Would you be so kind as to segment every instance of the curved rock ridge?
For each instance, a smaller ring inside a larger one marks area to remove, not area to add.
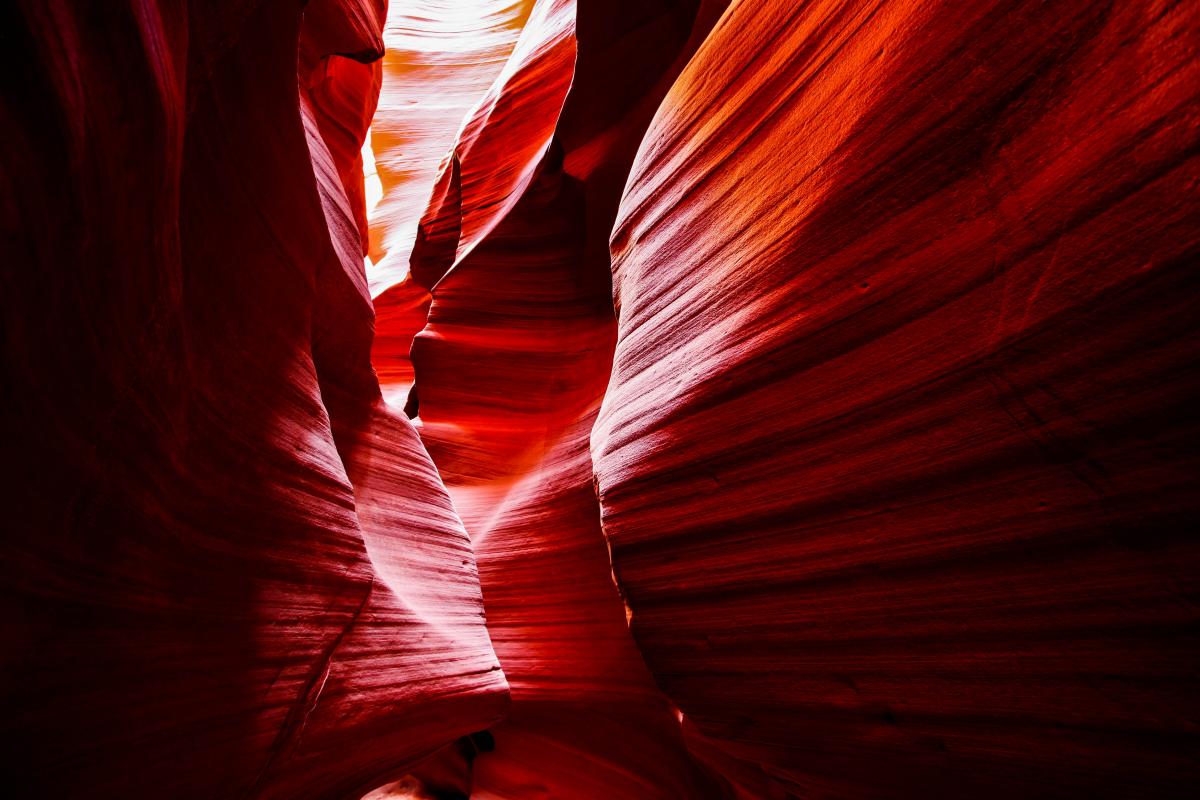
[[[386,0],[311,0],[305,7],[300,43],[299,68],[301,89],[309,102],[323,141],[330,152],[353,218],[358,227],[361,255],[366,255],[368,239],[367,213],[362,145],[370,126],[381,87],[384,45],[380,32],[387,9]]]
[[[575,45],[575,0],[537,0],[511,55],[487,93],[466,121],[456,141],[451,160],[458,199],[454,216],[443,220],[441,208],[431,206],[421,223],[428,236],[437,237],[442,226],[452,226],[458,231],[454,267],[492,230],[520,198],[549,144],[574,73]]]
[[[371,139],[383,195],[371,215],[368,277],[376,312],[376,335],[372,360],[385,396],[402,407],[413,378],[409,352],[413,336],[425,325],[430,298],[427,289],[409,277],[409,261],[419,225],[445,158],[472,109],[478,105],[506,64],[533,6],[533,0],[421,0],[390,5],[384,36],[386,51],[382,62],[382,90],[372,124]]]
[[[384,33],[385,53],[382,63],[382,89],[372,125],[371,141],[384,194],[371,218],[371,286],[376,295],[401,281],[409,270],[408,260],[416,238],[418,221],[424,215],[445,154],[451,150],[468,115],[479,103],[506,64],[528,18],[534,0],[417,0],[390,4]]]
[[[612,581],[591,478],[588,438],[609,372],[614,333],[607,241],[624,180],[643,130],[684,61],[698,3],[582,3],[575,18],[557,5],[535,8],[509,63],[463,129],[434,188],[411,259],[412,279],[432,293],[428,321],[411,345],[416,384],[407,404],[473,539],[493,642],[514,694],[510,717],[490,730],[495,748],[472,759],[472,796],[497,798],[704,797],[719,794],[718,783],[693,763],[682,742],[678,719],[654,684],[629,636],[623,605]],[[578,62],[554,56],[567,36]],[[554,18],[572,23],[566,30],[546,27]]]
[[[359,15],[332,44],[302,37],[300,2],[163,2],[21,2],[0,10],[6,44],[0,124],[6,145],[0,159],[3,206],[5,440],[19,469],[5,485],[6,534],[3,575],[4,785],[15,796],[356,798],[443,746],[502,717],[508,690],[487,636],[475,563],[466,532],[411,422],[385,407],[370,367],[371,309],[361,255],[360,214],[344,189],[363,183],[354,161],[371,100],[370,69],[343,71],[342,50],[361,60],[378,53],[370,3],[330,3],[325,13]],[[339,107],[331,98],[361,98]]]
[[[548,146],[573,75],[575,52],[575,0],[540,0],[534,4],[509,57],[489,87],[464,120],[449,154],[441,159],[431,201],[421,218],[412,252],[413,274],[379,295],[377,303],[384,311],[381,345],[374,351],[390,395],[396,397],[411,379],[409,363],[405,357],[428,309],[428,290],[493,228],[523,193]],[[397,275],[395,267],[380,269],[380,278]],[[448,248],[449,262],[444,264],[440,254]],[[439,252],[435,258],[429,254],[430,247]],[[482,72],[478,65],[471,72]]]
[[[693,746],[752,797],[1043,796],[1188,796],[1200,777],[1196,680],[1197,494],[1197,162],[1197,5],[1130,2],[742,2],[734,3],[672,88],[640,146],[611,239],[619,325],[612,377],[591,442],[604,526],[637,641],[661,687],[685,715]]]

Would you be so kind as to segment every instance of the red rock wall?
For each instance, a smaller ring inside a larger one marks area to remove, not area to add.
[[[411,282],[428,290],[432,301],[426,322],[410,348],[417,381],[407,404],[473,539],[493,642],[514,694],[511,715],[492,731],[495,750],[477,755],[469,779],[477,796],[501,798],[706,797],[717,791],[716,783],[694,765],[683,744],[677,719],[647,671],[626,627],[625,612],[612,578],[592,482],[588,437],[608,376],[614,333],[607,242],[624,178],[642,131],[668,85],[694,23],[696,6],[688,3],[583,5],[536,2],[505,67],[465,120],[420,224],[411,261]],[[396,352],[377,340],[376,363]],[[383,306],[407,284],[379,294]],[[383,110],[376,123],[390,128],[391,109]]]
[[[385,33],[382,91],[370,134],[383,195],[371,218],[369,279],[376,308],[376,334],[372,360],[386,397],[402,407],[413,379],[410,351],[413,336],[425,326],[430,299],[427,288],[409,279],[409,265],[419,221],[424,215],[444,158],[452,149],[464,119],[485,94],[507,62],[531,10],[533,0],[416,0],[390,6]]]
[[[562,798],[1190,797],[1200,780],[1197,595],[1197,285],[1200,8],[1186,2],[570,0],[166,0],[24,0],[0,6],[0,192],[6,526],[0,566],[0,775],[13,797]],[[372,142],[384,198],[370,208],[360,147]]]
[[[1200,232],[1197,198],[1197,6],[1193,3],[736,2],[666,97],[642,143],[611,239],[619,323],[613,375],[592,440],[604,525],[639,647],[664,690],[685,714],[698,749],[744,780],[747,796],[852,797],[1180,796],[1197,786],[1197,495],[1196,262]]]
[[[371,322],[357,213],[344,193],[356,148],[325,134],[326,97],[312,92],[312,73],[296,76],[302,5],[298,3],[27,3],[5,9],[3,132],[5,387],[4,437],[15,469],[7,484],[3,581],[4,785],[12,796],[355,798],[444,744],[502,717],[508,691],[486,634],[474,558],[463,526],[410,422],[383,406],[369,364]],[[367,61],[360,30],[334,47],[306,40],[305,51],[336,72],[340,48]]]

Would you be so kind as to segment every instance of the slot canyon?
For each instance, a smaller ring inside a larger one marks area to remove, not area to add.
[[[1200,791],[1200,1],[1161,0],[9,0],[0,3],[4,506],[0,575],[1,797],[66,800],[748,800],[914,798],[1194,798]]]

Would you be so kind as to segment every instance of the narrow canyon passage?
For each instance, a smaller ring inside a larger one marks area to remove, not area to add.
[[[4,790],[11,797],[568,800],[974,797],[1193,797],[1200,784],[1200,399],[1197,264],[1200,253],[1200,3],[1145,0],[810,0],[16,0],[0,9],[4,347],[5,535],[1,570]]]

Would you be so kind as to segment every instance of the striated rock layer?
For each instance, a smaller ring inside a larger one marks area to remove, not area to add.
[[[637,641],[661,687],[685,714],[693,746],[755,797],[1038,796],[1188,796],[1198,782],[1197,603],[1197,285],[1197,5],[1133,2],[742,2],[735,2],[672,88],[642,143],[611,239],[619,326],[612,378],[592,440],[604,526]]]
[[[1200,674],[1197,310],[1200,7],[1196,2],[981,0],[409,0],[17,0],[0,6],[0,307],[3,313],[4,544],[0,551],[0,777],[12,797],[565,800],[603,798],[1190,797],[1200,783]]]
[[[413,378],[409,352],[413,337],[425,324],[431,299],[427,288],[408,278],[410,255],[442,161],[453,146],[464,119],[484,95],[507,62],[532,7],[534,0],[423,0],[390,5],[384,37],[387,51],[383,60],[382,90],[370,137],[383,195],[371,218],[369,281],[375,301],[377,327],[372,360],[386,396],[402,405]]]
[[[444,160],[412,252],[410,283],[426,288],[432,300],[427,322],[410,348],[416,383],[406,403],[469,530],[478,560],[490,632],[514,694],[507,720],[491,730],[495,748],[473,759],[473,796],[486,798],[705,797],[717,790],[711,779],[694,765],[682,742],[678,719],[651,679],[630,636],[621,601],[611,575],[592,482],[588,437],[608,377],[614,334],[607,241],[628,167],[653,110],[686,59],[685,48],[696,17],[697,3],[575,3],[536,3],[508,62],[465,119],[452,151]],[[376,341],[375,362],[394,356],[394,342]],[[394,297],[390,288],[376,298],[382,308]],[[385,126],[391,109],[382,109],[375,124]]]
[[[411,423],[384,406],[369,363],[372,312],[362,263],[364,211],[345,191],[363,185],[356,156],[373,101],[371,60],[380,56],[380,8],[364,2],[310,2],[306,11],[324,20],[313,32],[299,2],[152,3],[21,3],[5,8],[2,125],[5,437],[14,469],[7,484],[3,581],[4,785],[15,796],[356,798],[456,737],[485,727],[504,714],[508,692],[486,632],[475,564],[467,535]]]

